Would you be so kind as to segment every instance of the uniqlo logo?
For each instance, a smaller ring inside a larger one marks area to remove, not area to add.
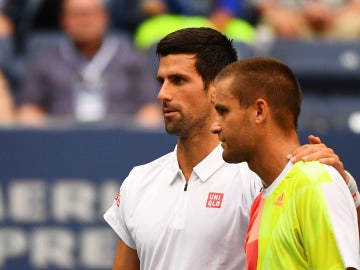
[[[114,202],[118,208],[120,205],[120,191],[118,191],[114,199]]]
[[[206,205],[207,208],[221,208],[223,198],[224,194],[225,193],[216,193],[210,192],[208,195],[208,197]]]

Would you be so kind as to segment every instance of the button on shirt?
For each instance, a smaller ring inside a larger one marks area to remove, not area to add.
[[[248,167],[246,163],[238,164],[229,164],[224,162],[222,158],[222,149],[220,145],[194,168],[185,192],[185,179],[178,165],[176,150],[150,163],[136,167],[132,170],[121,186],[120,192],[111,208],[105,213],[104,218],[127,245],[132,248],[137,250],[141,265],[141,269],[175,269],[179,270],[198,269],[218,270],[245,269],[244,243],[248,222],[249,210],[253,200],[259,192],[261,183],[257,176]]]

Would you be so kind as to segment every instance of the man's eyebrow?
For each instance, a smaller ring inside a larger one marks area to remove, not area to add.
[[[156,76],[156,80],[159,82],[163,81],[164,80],[162,76]]]
[[[174,73],[172,75],[171,73],[168,77],[170,78],[177,77],[179,77],[185,78],[190,77],[186,74],[182,73]]]
[[[183,73],[172,73],[174,74],[170,74],[166,76],[169,80],[173,80],[180,79],[187,81],[188,80],[192,77],[188,75]]]

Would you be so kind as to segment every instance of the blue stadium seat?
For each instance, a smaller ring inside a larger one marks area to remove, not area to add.
[[[284,39],[280,38],[275,40],[270,51],[270,56],[274,57],[284,62],[290,66],[298,77],[303,88],[308,89],[332,91],[336,91],[355,90],[360,91],[360,41],[329,41],[321,40],[311,41]]]
[[[239,41],[235,41],[234,39],[233,44],[238,54],[238,58],[239,60],[253,57],[255,56],[255,52],[253,46],[247,43]]]

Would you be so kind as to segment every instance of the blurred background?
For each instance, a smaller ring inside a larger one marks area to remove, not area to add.
[[[158,63],[155,48],[157,42],[165,35],[180,28],[192,26],[208,26],[219,30],[232,39],[240,59],[261,55],[276,57],[289,65],[299,78],[303,92],[302,114],[299,120],[299,131],[301,142],[306,144],[309,133],[320,136],[324,143],[335,150],[359,184],[360,174],[359,160],[356,156],[360,150],[360,0],[151,0],[0,0],[0,269],[111,269],[117,237],[101,218],[110,205],[121,183],[132,167],[149,161],[173,149],[177,139],[166,134],[163,129],[160,105],[156,98],[159,87],[155,79]]]

